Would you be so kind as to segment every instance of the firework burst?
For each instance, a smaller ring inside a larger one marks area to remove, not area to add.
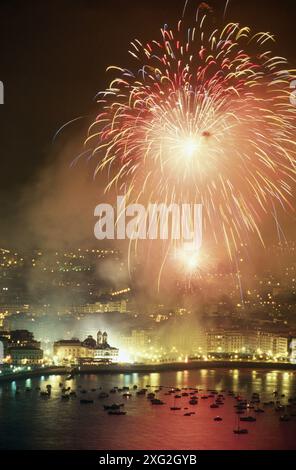
[[[295,123],[296,109],[290,101],[290,84],[296,73],[287,70],[287,61],[281,57],[275,57],[272,52],[273,36],[268,33],[253,34],[250,29],[231,22],[220,29],[213,29],[210,13],[199,9],[195,24],[190,28],[181,20],[174,31],[167,26],[162,29],[160,38],[145,45],[135,39],[130,52],[138,65],[135,72],[110,66],[120,77],[114,79],[107,90],[99,95],[100,114],[90,128],[86,144],[98,162],[96,173],[105,172],[108,176],[107,191],[114,187],[120,192],[124,191],[133,202],[142,200],[167,203],[198,203],[203,205],[205,234],[210,232],[218,243],[225,243],[231,256],[250,231],[262,240],[261,227],[263,215],[273,212],[275,205],[292,209],[293,186],[295,179]]]

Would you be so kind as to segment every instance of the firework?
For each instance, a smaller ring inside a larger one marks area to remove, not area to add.
[[[250,28],[231,23],[220,29],[213,29],[210,11],[200,9],[191,28],[181,20],[174,31],[166,25],[161,31],[160,39],[144,45],[138,40],[133,41],[130,53],[138,64],[134,72],[116,67],[109,67],[120,76],[114,79],[107,90],[99,95],[100,114],[90,128],[86,144],[98,162],[96,173],[105,172],[108,177],[107,191],[114,187],[120,193],[124,192],[131,201],[159,201],[167,203],[198,203],[204,206],[204,232],[212,234],[216,242],[225,244],[231,256],[243,241],[247,233],[254,233],[263,242],[261,228],[263,216],[274,211],[274,207],[292,208],[293,185],[295,180],[295,122],[296,108],[292,105],[290,84],[296,73],[287,70],[287,61],[281,57],[274,57],[272,50],[274,39],[270,33],[252,33]]]

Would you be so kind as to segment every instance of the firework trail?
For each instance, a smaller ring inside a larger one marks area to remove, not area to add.
[[[224,19],[226,16],[226,14],[229,6],[230,0],[227,0],[225,5],[224,14]]]
[[[116,67],[109,67],[120,76],[114,79],[107,90],[99,95],[98,101],[101,111],[89,131],[86,145],[98,163],[96,173],[105,172],[108,178],[107,191],[114,187],[119,192],[125,191],[131,202],[150,201],[170,204],[187,202],[202,204],[204,208],[204,233],[213,235],[215,242],[227,247],[231,257],[250,232],[263,241],[261,230],[263,217],[274,212],[274,206],[293,209],[293,187],[295,180],[295,123],[296,109],[290,101],[290,84],[295,76],[295,71],[287,71],[287,60],[272,54],[274,39],[270,33],[252,33],[250,28],[231,23],[220,29],[213,29],[210,11],[204,7],[198,10],[195,23],[190,28],[183,19],[173,31],[166,25],[161,31],[160,38],[143,45],[138,39],[132,43],[130,53],[139,65],[132,71]]]

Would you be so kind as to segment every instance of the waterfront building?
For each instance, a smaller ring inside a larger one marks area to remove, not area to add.
[[[100,330],[97,335],[97,344],[95,348],[94,349],[94,353],[93,357],[95,362],[117,362],[119,354],[119,350],[116,348],[111,347],[108,343],[108,336],[107,332],[102,333]]]
[[[77,339],[70,340],[62,340],[54,343],[53,352],[55,358],[60,362],[66,361],[67,362],[78,362],[80,358],[92,357],[92,348],[86,346]]]
[[[10,337],[9,342],[10,346],[25,347],[41,348],[39,347],[41,346],[40,342],[36,341],[32,332],[25,330],[14,330],[9,333]]]
[[[34,339],[34,334],[26,330],[16,330],[14,331],[0,331],[0,341],[2,345],[2,349],[1,360],[5,360],[6,362],[19,365],[30,364],[41,364],[43,360],[43,351],[40,343]]]
[[[113,362],[117,362],[119,354],[119,350],[110,346],[108,343],[108,336],[106,332],[102,333],[100,330],[97,334],[97,342],[91,335],[82,342],[78,339],[66,340],[62,340],[54,343],[54,355],[58,362],[83,363]]]
[[[2,341],[0,339],[0,365],[3,364],[4,360],[4,345]]]
[[[38,365],[42,364],[43,360],[43,353],[42,349],[36,347],[26,346],[21,347],[13,347],[9,348],[9,362],[15,365]]]
[[[221,332],[209,332],[206,334],[207,344],[207,352],[210,353],[221,353],[225,352],[226,348],[226,342],[225,333]]]
[[[290,347],[290,360],[292,364],[296,364],[296,338],[294,338],[291,340]]]
[[[97,343],[95,339],[91,336],[89,336],[83,341],[82,345],[87,348],[90,348],[91,349],[96,347]]]
[[[276,357],[287,357],[288,355],[288,339],[287,337],[275,336],[273,342],[273,355]]]
[[[236,354],[245,352],[246,350],[246,339],[245,335],[239,332],[230,332],[226,335],[225,340],[225,352],[230,353],[236,353]]]
[[[288,338],[277,334],[261,331],[249,331],[245,332],[239,331],[233,331],[222,330],[218,331],[212,331],[206,332],[206,345],[207,353],[247,354],[253,354],[266,355],[274,357],[287,357],[288,353]]]

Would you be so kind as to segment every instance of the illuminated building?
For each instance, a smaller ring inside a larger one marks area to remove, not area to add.
[[[122,336],[121,341],[125,349],[129,350],[130,351],[140,351],[144,349],[149,343],[149,338],[145,330],[132,330],[130,336]]]
[[[3,364],[4,358],[4,345],[2,341],[0,339],[0,365]]]
[[[276,357],[286,357],[288,352],[288,338],[273,333],[260,331],[244,332],[240,332],[221,330],[222,331],[206,332],[207,352],[210,353],[245,353],[266,355]]]
[[[36,348],[29,346],[25,346],[23,347],[10,347],[8,352],[10,358],[9,362],[16,365],[23,365],[28,364],[35,365],[42,364],[43,358],[43,352],[40,348]]]
[[[81,358],[92,357],[92,348],[85,346],[77,339],[73,339],[71,340],[62,340],[54,343],[53,351],[54,355],[58,360],[59,362],[66,361],[73,362],[77,361]]]
[[[82,343],[84,347],[91,348],[95,348],[97,344],[96,340],[91,336],[89,336],[82,342],[84,343]]]
[[[111,362],[115,362],[118,360],[119,350],[110,346],[108,343],[108,336],[106,332],[102,333],[100,330],[97,335],[97,343],[91,335],[83,342],[77,339],[67,340],[62,340],[54,343],[54,355],[59,362],[82,363]]]
[[[241,333],[231,332],[229,332],[226,337],[226,339],[225,352],[230,353],[236,353],[245,351],[246,340],[245,336]]]
[[[43,360],[43,351],[40,346],[40,342],[36,341],[33,334],[26,330],[17,330],[13,331],[4,331],[0,332],[0,340],[2,344],[3,348],[3,353],[5,357],[7,357],[8,362],[19,365],[26,364],[41,364]]]
[[[27,347],[40,348],[40,342],[39,342],[34,339],[34,334],[26,330],[14,330],[9,333],[10,335],[9,343],[10,347]]]
[[[213,332],[209,332],[211,333],[207,333],[207,352],[225,352],[225,334],[221,333]]]
[[[260,354],[266,354],[272,356],[278,357],[282,357],[287,356],[288,352],[288,338],[273,333],[267,332],[258,331],[248,335],[248,340],[247,344],[249,352]]]
[[[273,342],[273,355],[277,357],[286,357],[288,354],[288,338],[279,336],[275,336]]]
[[[8,354],[8,349],[10,338],[10,332],[8,331],[2,331],[4,330],[0,331],[0,341],[2,345],[3,350],[3,354],[5,358]]]
[[[290,355],[290,359],[291,363],[296,364],[296,338],[294,338],[291,340],[290,347],[290,351],[291,351]]]
[[[116,362],[118,359],[119,354],[119,350],[116,348],[111,347],[108,343],[108,336],[106,332],[102,333],[100,330],[97,335],[97,344],[95,349],[94,350],[94,361],[101,361]]]
[[[85,314],[108,313],[116,313],[114,312],[122,313],[126,313],[127,311],[127,304],[126,300],[111,300],[113,301],[103,302],[97,302],[93,304],[89,304],[81,306],[76,307],[72,310],[76,313],[81,314]]]

